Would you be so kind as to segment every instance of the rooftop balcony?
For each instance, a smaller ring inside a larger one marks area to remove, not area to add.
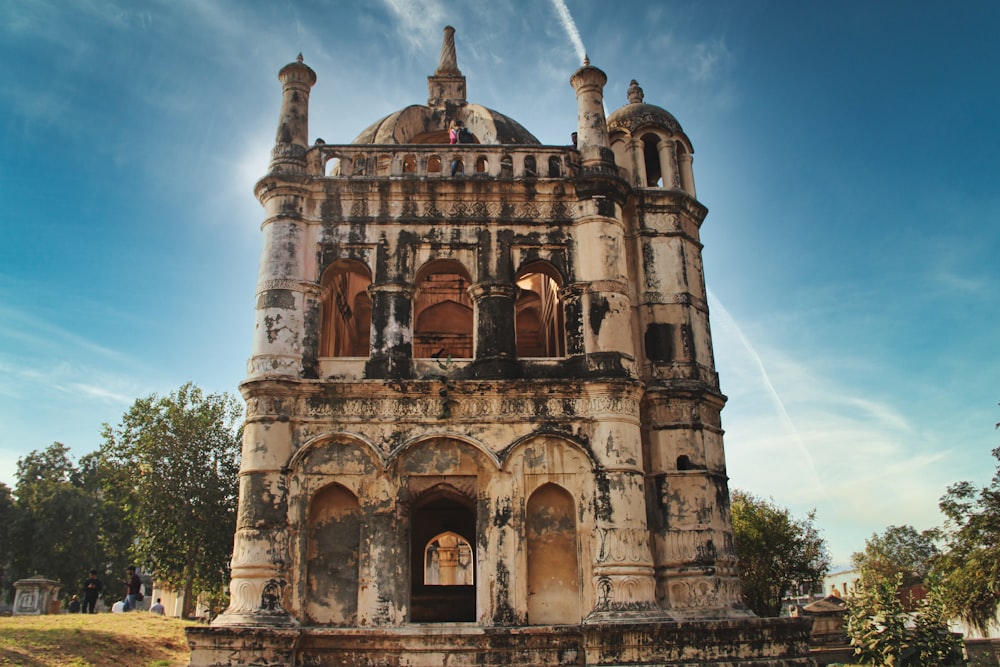
[[[311,176],[334,178],[451,178],[451,164],[457,159],[461,164],[464,177],[508,180],[523,179],[563,178],[575,176],[579,167],[579,153],[571,146],[451,144],[332,145],[317,143],[307,151],[307,173]]]

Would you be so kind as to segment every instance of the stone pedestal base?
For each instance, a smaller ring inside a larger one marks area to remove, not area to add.
[[[513,664],[522,667],[620,667],[645,666],[654,667],[813,667],[809,654],[809,620],[800,618],[754,619],[721,621],[596,623],[577,626],[542,626],[489,628],[460,624],[416,624],[395,628],[320,628],[272,629],[241,627],[195,627],[187,630],[188,642],[192,649],[190,667],[274,667],[379,665],[389,667],[506,667]]]

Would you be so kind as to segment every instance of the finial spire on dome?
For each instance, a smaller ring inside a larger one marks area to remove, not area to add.
[[[300,52],[297,56],[296,60],[298,63],[302,63],[304,62],[304,58],[302,53]]]
[[[455,29],[451,26],[445,26],[444,35],[438,67],[433,75],[428,77],[428,106],[435,107],[443,107],[448,104],[462,105],[466,103],[466,80],[458,68],[454,35]]]
[[[583,60],[583,66],[590,66],[590,61],[589,57],[586,53]]]
[[[630,104],[642,103],[644,99],[644,93],[642,88],[638,84],[636,80],[632,79],[627,90],[627,97]]]
[[[457,59],[454,36],[456,30],[451,26],[444,27],[444,35],[440,55],[439,64],[434,75],[462,75],[457,65]]]

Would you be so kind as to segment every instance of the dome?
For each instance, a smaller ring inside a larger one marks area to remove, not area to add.
[[[353,140],[352,144],[449,144],[448,129],[451,120],[461,120],[474,136],[478,144],[540,145],[540,141],[516,121],[496,111],[477,104],[465,103],[455,107],[435,107],[423,105],[411,105],[382,118],[368,127]]]
[[[629,103],[611,113],[608,117],[607,122],[609,132],[619,131],[634,134],[639,129],[645,127],[659,127],[671,135],[683,135],[683,130],[674,116],[663,108],[643,102],[643,92],[636,80],[631,80],[628,92]]]
[[[428,105],[411,105],[376,121],[355,138],[352,144],[449,144],[448,130],[453,121],[462,121],[480,144],[539,145],[539,141],[519,123],[496,111],[480,105],[468,103],[466,99],[466,81],[457,65],[454,35],[455,29],[446,25],[439,64],[433,76],[428,77]]]

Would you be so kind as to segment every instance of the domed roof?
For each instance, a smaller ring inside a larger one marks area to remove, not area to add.
[[[644,94],[634,78],[630,83],[628,94],[629,103],[611,113],[607,118],[608,132],[623,131],[633,135],[639,128],[652,126],[663,129],[672,135],[684,134],[681,126],[673,115],[661,107],[643,103]]]
[[[448,129],[452,120],[461,120],[480,144],[492,144],[537,145],[541,142],[521,125],[506,115],[478,104],[465,103],[456,107],[435,107],[423,105],[411,105],[380,119],[368,127],[354,139],[353,144],[400,144],[449,143]]]
[[[427,105],[411,105],[376,121],[355,138],[352,144],[428,144],[449,143],[448,131],[453,121],[462,121],[480,144],[539,145],[539,141],[519,123],[501,113],[483,106],[467,103],[465,79],[457,65],[453,28],[446,25],[438,69],[428,79],[429,98]]]

